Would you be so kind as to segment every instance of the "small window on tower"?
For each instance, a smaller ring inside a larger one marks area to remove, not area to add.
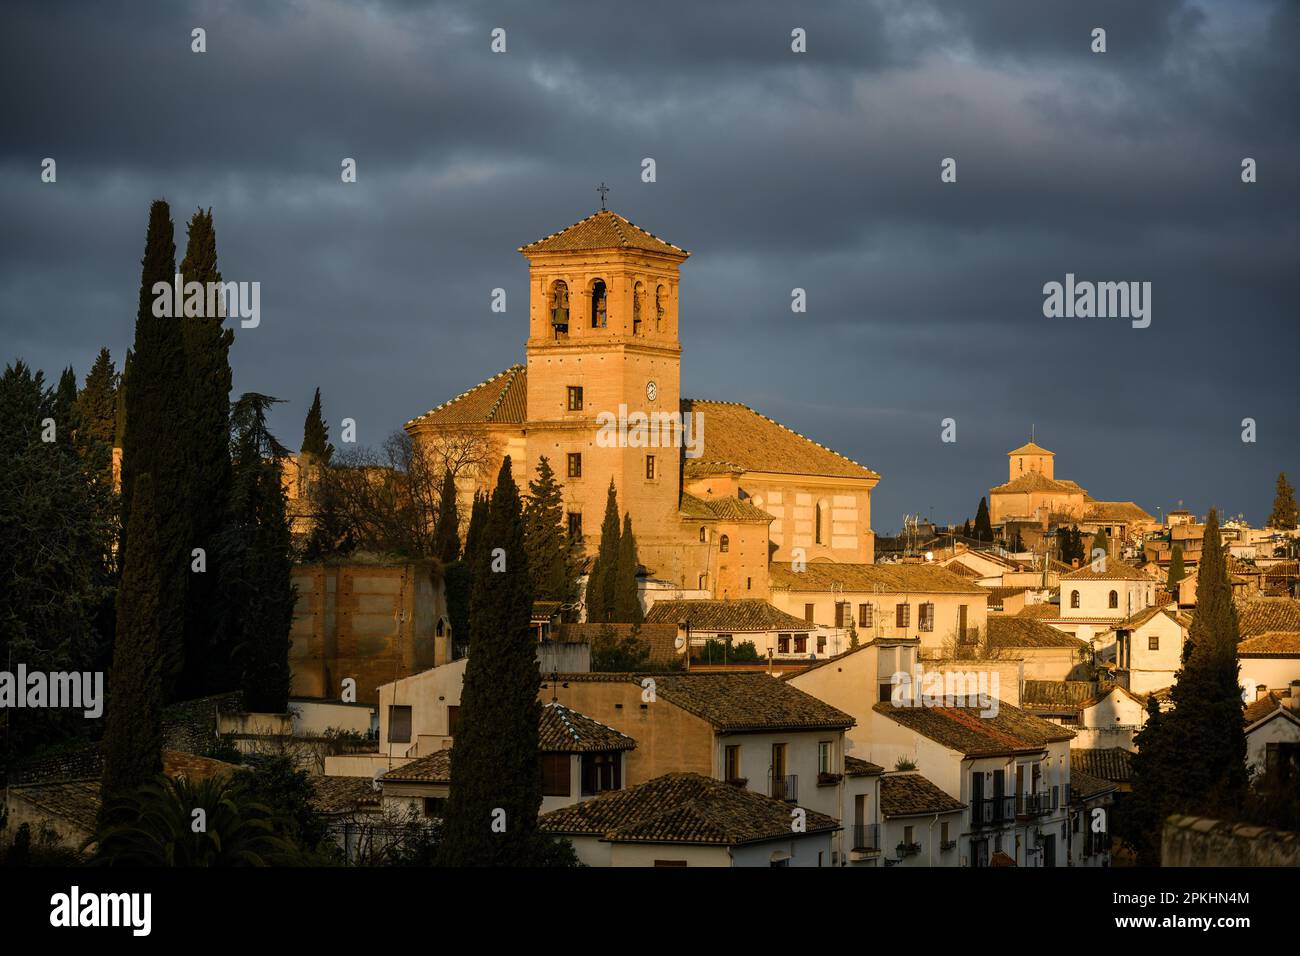
[[[583,409],[583,388],[579,386],[569,386],[567,390],[568,392],[568,411],[579,411]]]
[[[633,292],[633,335],[640,335],[642,327],[642,300],[644,296],[644,285],[639,282],[635,284]]]
[[[655,331],[663,331],[664,324],[666,316],[666,300],[667,296],[665,287],[661,285],[656,288],[655,305]]]
[[[655,455],[646,455],[646,466],[645,475],[648,480],[652,480],[656,477],[655,464]]]
[[[592,284],[591,300],[592,304],[591,321],[591,328],[605,328],[607,324],[607,299],[605,283],[601,280],[597,280]]]
[[[567,337],[569,322],[569,305],[567,284],[560,279],[553,284],[550,299],[550,319],[556,338]]]
[[[725,553],[729,552],[729,536],[725,534],[720,536],[719,542],[720,540],[719,548],[720,552]]]
[[[582,477],[582,457],[581,453],[568,453],[567,458],[567,477],[571,479]]]
[[[582,538],[582,516],[580,512],[567,512],[567,525],[568,535],[571,540],[578,540]]]

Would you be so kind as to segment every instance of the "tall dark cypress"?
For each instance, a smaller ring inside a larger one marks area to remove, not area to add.
[[[438,556],[445,566],[457,561],[460,555],[459,518],[455,478],[451,470],[446,469],[440,494],[438,516],[435,528],[434,544]]]
[[[110,673],[105,732],[102,745],[104,764],[102,791],[105,798],[121,795],[147,782],[161,771],[162,729],[162,596],[167,576],[161,562],[162,554],[153,477],[146,471],[133,481],[132,519],[125,536],[122,579],[117,602],[116,640]]]
[[[612,478],[607,494],[607,502],[601,529],[601,536],[596,557],[591,561],[586,591],[586,614],[588,622],[603,623],[611,620],[615,607],[616,572],[618,559],[620,528],[616,488]]]
[[[55,391],[56,440],[68,447],[72,446],[80,424],[80,417],[77,401],[78,390],[76,376],[73,369],[70,365],[62,373]]]
[[[123,528],[128,537],[135,482],[140,475],[151,474],[161,585],[158,609],[165,698],[174,694],[183,664],[187,585],[189,580],[193,536],[191,528],[192,500],[189,485],[187,382],[181,318],[154,317],[155,283],[164,283],[170,290],[175,274],[175,247],[168,203],[157,199],[151,206],[142,273],[126,410],[122,466]]]
[[[108,459],[108,465],[105,480],[111,483],[111,454],[116,432],[116,415],[118,376],[114,368],[109,350],[103,347],[99,353],[77,397],[77,403],[83,437],[83,448]]]
[[[579,543],[572,540],[565,525],[565,509],[563,499],[563,486],[558,482],[546,456],[541,456],[536,468],[536,479],[529,481],[529,494],[524,506],[525,539],[536,599],[572,604],[577,598],[577,580],[580,575]]]
[[[614,575],[613,620],[619,623],[641,624],[644,618],[639,598],[637,573],[639,566],[635,539],[633,534],[630,514],[625,514],[619,543]]]
[[[520,499],[507,456],[501,467],[476,555],[471,603],[470,648],[461,697],[461,719],[451,755],[451,784],[441,862],[450,866],[538,865],[541,861],[541,842],[536,823],[542,800],[538,734],[540,712],[536,643],[529,624],[533,596],[525,547]]]
[[[989,510],[986,497],[981,497],[975,520],[974,531],[974,537],[980,541],[992,541],[993,535]]]
[[[317,386],[312,404],[307,414],[304,424],[304,433],[301,451],[304,455],[310,456],[316,464],[325,465],[329,464],[335,449],[328,439],[328,430],[323,414],[319,387]]]
[[[230,657],[232,647],[228,634],[221,633],[218,623],[224,616],[219,606],[230,599],[216,588],[221,569],[215,565],[214,544],[221,530],[231,492],[232,470],[230,454],[230,394],[232,378],[229,356],[234,331],[224,327],[223,310],[215,298],[209,311],[206,294],[202,315],[185,317],[181,320],[187,387],[185,394],[187,422],[185,437],[189,492],[189,509],[192,522],[190,548],[203,548],[207,559],[206,572],[191,571],[186,598],[185,650],[178,696],[189,698],[231,689],[220,665]],[[185,282],[220,283],[222,278],[217,263],[216,239],[211,210],[196,210],[189,223],[186,253],[180,267]]]

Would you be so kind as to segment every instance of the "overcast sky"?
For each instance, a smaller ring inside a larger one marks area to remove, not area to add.
[[[527,271],[517,247],[591,214],[604,180],[612,210],[693,253],[682,269],[683,395],[741,401],[882,473],[872,523],[888,534],[908,512],[961,521],[1006,473],[1006,452],[1035,434],[1057,457],[1057,471],[1102,499],[1135,500],[1154,515],[1182,503],[1265,519],[1279,469],[1300,480],[1295,326],[1299,297],[1300,3],[983,0],[979,2],[660,3],[62,3],[8,1],[0,47],[5,135],[0,142],[0,361],[85,372],[102,345],[119,361],[131,342],[149,201],[170,201],[180,253],[193,209],[212,206],[224,278],[262,283],[261,327],[235,331],[235,392],[257,390],[285,399],[272,420],[281,439],[295,448],[316,385],[331,423],[355,417],[363,445],[525,356]],[[1043,285],[1072,273],[1085,280],[1152,282],[1150,328],[1121,319],[1043,317]],[[489,311],[492,288],[507,289],[509,312]],[[342,158],[357,159],[358,183],[340,182]],[[791,313],[792,288],[807,289],[808,313]],[[1258,161],[1258,183],[1241,183],[1243,157]],[[57,183],[39,181],[44,157],[57,159]],[[957,159],[957,183],[939,181],[944,157]],[[1107,53],[1090,52],[1092,28],[1105,27]],[[940,442],[941,420],[957,420],[957,443]],[[192,28],[206,29],[207,53],[191,53]],[[807,53],[790,51],[794,28],[807,30]],[[1243,418],[1257,421],[1257,443],[1242,443]],[[641,182],[643,158],[656,159],[657,182]],[[495,27],[506,30],[506,54],[489,49]]]

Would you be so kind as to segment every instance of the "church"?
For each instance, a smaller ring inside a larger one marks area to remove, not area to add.
[[[773,567],[783,562],[870,564],[875,560],[870,498],[879,474],[738,402],[684,398],[681,389],[680,269],[690,253],[604,208],[579,222],[519,248],[529,267],[529,319],[523,360],[405,424],[416,446],[429,451],[476,447],[478,467],[458,473],[462,515],[468,515],[473,492],[488,489],[503,456],[511,455],[516,481],[524,492],[544,455],[562,483],[569,530],[582,539],[586,553],[595,553],[610,480],[616,487],[620,509],[630,514],[647,585],[659,598],[770,599]],[[686,428],[662,428],[674,441],[647,440],[644,433],[611,439],[611,423],[684,423]]]

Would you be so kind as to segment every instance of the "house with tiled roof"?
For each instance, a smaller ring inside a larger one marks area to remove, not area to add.
[[[599,867],[805,867],[832,866],[839,823],[825,814],[699,773],[674,772],[543,815],[539,821],[542,832],[571,841],[580,863]]]
[[[1072,768],[1071,775],[1068,837],[1070,866],[1100,868],[1110,866],[1110,814],[1119,788],[1117,784]]]
[[[1147,607],[1115,625],[1115,673],[1119,684],[1136,694],[1145,694],[1173,683],[1175,674],[1181,666],[1183,650],[1191,620],[1174,605]]]
[[[961,866],[988,866],[994,853],[1004,852],[1020,866],[1066,866],[1068,847],[1062,831],[1066,824],[1070,778],[1069,747],[1074,731],[1006,703],[996,701],[992,707],[927,705],[919,702],[875,703],[870,733],[872,759],[887,766],[904,759],[945,792],[966,806],[957,835]]]
[[[543,680],[539,696],[544,700],[554,699],[637,740],[637,749],[625,755],[626,785],[635,785],[672,771],[697,773],[837,818],[854,808],[859,796],[869,796],[877,787],[873,777],[847,774],[845,731],[854,726],[853,716],[789,683],[760,672],[628,673],[557,674]],[[836,860],[847,859],[842,834],[834,839]]]
[[[916,771],[894,771],[883,773],[880,782],[883,860],[886,866],[919,866],[934,867],[959,865],[958,835],[962,827],[964,805]]]
[[[1293,780],[1300,771],[1300,680],[1285,689],[1264,692],[1244,713],[1248,768],[1256,775],[1281,771],[1290,773]]]
[[[987,622],[987,647],[1000,659],[1017,659],[1023,661],[1023,671],[1026,681],[1033,679],[1056,681],[1075,680],[1086,676],[1091,664],[1091,649],[1087,643],[1040,620],[1030,617],[990,615]]]
[[[1259,690],[1284,690],[1300,679],[1300,630],[1290,631],[1268,631],[1245,638],[1238,645],[1238,656],[1240,663],[1240,681],[1252,695]]]
[[[406,422],[414,444],[441,460],[456,462],[460,513],[468,517],[473,493],[490,488],[503,457],[510,456],[515,482],[523,488],[545,456],[562,485],[567,526],[589,555],[597,551],[608,486],[613,481],[621,509],[631,515],[647,589],[687,596],[740,599],[768,597],[768,559],[870,563],[875,559],[869,495],[881,477],[874,470],[740,403],[682,397],[679,269],[690,253],[612,211],[604,209],[518,249],[529,268],[528,322],[522,364],[515,364]]]
[[[1071,768],[1110,782],[1117,785],[1117,792],[1124,793],[1131,791],[1131,764],[1133,751],[1123,747],[1102,747],[1098,748],[1072,748],[1069,755]]]
[[[542,812],[560,808],[607,791],[622,789],[624,780],[623,763],[625,754],[635,749],[637,743],[632,738],[556,701],[549,701],[542,706],[539,721],[538,747],[542,768]],[[377,778],[383,789],[385,807],[401,815],[441,819],[453,782],[453,747],[445,747],[420,756],[383,773]]]
[[[806,564],[773,562],[770,567],[772,604],[791,615],[832,629],[831,646],[847,647],[853,634],[861,641],[883,638],[918,638],[926,654],[939,657],[955,648],[978,645],[986,629],[988,590],[934,563],[871,564],[816,562]]]
[[[822,628],[782,611],[767,601],[755,599],[725,600],[703,599],[657,600],[646,613],[646,624],[675,624],[683,644],[697,651],[712,640],[733,647],[749,642],[761,657],[808,660],[847,649],[847,640],[841,636],[837,643],[832,629]]]
[[[1238,631],[1241,641],[1258,635],[1271,632],[1300,632],[1300,599],[1260,596],[1237,602]]]
[[[1060,621],[1053,622],[1053,626],[1067,630],[1091,644],[1098,655],[1114,656],[1114,628],[1122,622],[1155,605],[1160,582],[1142,570],[1117,557],[1109,556],[1090,560],[1071,572],[1062,574],[1060,580]]]

